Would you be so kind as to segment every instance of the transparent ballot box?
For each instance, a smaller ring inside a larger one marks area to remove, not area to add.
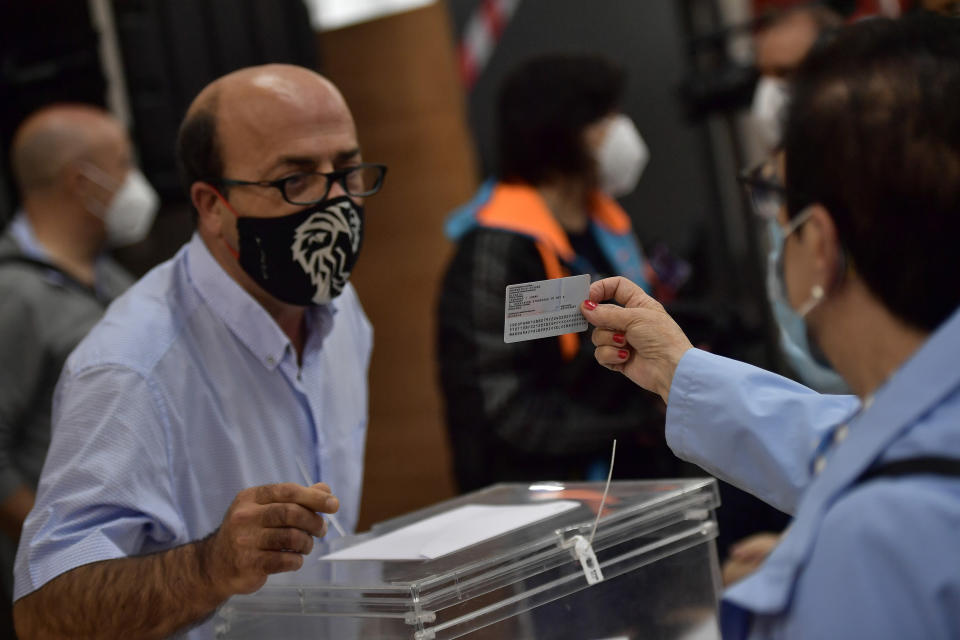
[[[273,575],[258,593],[230,598],[216,614],[216,638],[238,640],[269,638],[300,639],[387,639],[442,640],[450,638],[580,640],[670,639],[697,640],[718,637],[716,613],[720,581],[715,547],[716,525],[713,512],[720,502],[713,478],[612,482],[594,534],[593,530],[605,483],[499,484],[372,527],[371,531],[318,545],[298,572]]]

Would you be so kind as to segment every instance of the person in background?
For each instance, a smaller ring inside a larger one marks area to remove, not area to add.
[[[960,309],[955,247],[960,225],[960,20],[920,14],[896,21],[876,18],[846,27],[832,43],[810,55],[795,75],[782,160],[773,158],[770,171],[751,180],[750,187],[777,197],[780,206],[757,208],[768,224],[783,228],[776,269],[778,289],[856,396],[824,395],[769,372],[695,349],[664,309],[637,286],[622,278],[595,283],[582,311],[594,326],[595,358],[667,401],[667,438],[675,453],[794,515],[794,523],[761,567],[726,591],[720,615],[725,638],[900,638],[951,639],[960,637],[960,547],[957,543],[960,509]],[[598,303],[611,298],[624,307]]]
[[[648,151],[632,120],[619,110],[625,85],[622,70],[601,58],[588,55],[549,55],[526,61],[507,78],[500,93],[498,112],[499,177],[484,184],[471,202],[452,214],[447,223],[447,235],[458,244],[443,281],[438,308],[439,378],[444,396],[456,478],[462,492],[500,481],[595,479],[605,475],[612,440],[619,437],[617,471],[624,477],[673,475],[675,470],[662,436],[663,409],[658,399],[631,393],[615,375],[596,382],[591,346],[585,334],[506,344],[503,339],[505,286],[512,284],[586,273],[595,278],[619,273],[650,286],[651,276],[627,215],[613,198],[632,192],[648,160]]]
[[[843,24],[843,17],[823,4],[804,3],[797,6],[786,8],[772,14],[768,21],[762,22],[754,38],[755,64],[760,76],[755,90],[750,112],[755,131],[766,154],[773,152],[781,143],[785,111],[790,95],[790,81],[795,71],[809,52],[825,34],[833,32]]]
[[[67,356],[99,319],[109,303],[133,283],[129,274],[105,253],[105,249],[140,241],[149,232],[159,202],[156,194],[135,165],[130,140],[122,124],[98,107],[76,104],[48,105],[27,118],[19,127],[11,144],[12,169],[22,198],[21,207],[0,240],[0,462],[0,566],[8,632],[12,633],[11,605],[14,557],[23,522],[32,506],[42,466],[50,440],[51,405],[56,382]]]
[[[214,638],[211,613],[231,595],[258,590],[270,574],[298,569],[327,525],[321,514],[337,512],[341,496],[343,525],[352,531],[358,515],[367,417],[367,369],[372,346],[372,329],[348,280],[362,243],[364,224],[362,201],[380,188],[386,167],[363,163],[351,113],[336,86],[311,70],[287,64],[240,69],[208,84],[192,102],[179,132],[178,151],[184,182],[197,215],[197,232],[175,257],[151,271],[119,298],[68,359],[55,394],[52,441],[33,510],[25,523],[16,562],[14,618],[20,639],[56,637],[164,638],[176,633],[193,640]]]
[[[759,138],[764,161],[749,171],[754,174],[767,170],[770,165],[765,160],[781,147],[783,132],[783,124],[791,93],[791,80],[796,70],[814,46],[823,45],[844,22],[841,15],[823,4],[805,2],[798,5],[776,10],[757,32],[754,40],[756,63],[760,75],[750,113],[754,131]],[[768,269],[766,293],[774,319],[778,324],[779,344],[781,352],[794,375],[804,384],[821,392],[836,393],[850,393],[847,385],[824,361],[821,353],[811,349],[805,331],[774,294],[774,284],[769,275],[773,272]],[[780,239],[777,235],[778,228],[764,229],[768,246],[777,246]]]

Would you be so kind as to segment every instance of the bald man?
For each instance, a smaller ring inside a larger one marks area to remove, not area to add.
[[[12,166],[22,198],[22,207],[0,240],[0,393],[0,567],[6,603],[12,594],[13,560],[22,524],[30,509],[50,437],[50,416],[54,387],[67,356],[101,316],[107,304],[132,283],[130,276],[103,252],[118,231],[141,233],[148,229],[157,200],[151,189],[121,188],[131,181],[147,185],[133,165],[130,139],[121,124],[103,110],[85,105],[58,105],[42,109],[26,119],[15,134],[11,150]]]
[[[58,388],[53,440],[34,510],[28,518],[17,557],[15,617],[20,638],[58,637],[161,638],[181,632],[194,639],[214,637],[209,615],[231,595],[256,591],[271,573],[297,570],[327,527],[321,513],[339,512],[340,523],[352,530],[358,514],[367,416],[366,374],[372,343],[371,329],[348,278],[359,251],[363,232],[363,198],[378,191],[386,168],[363,163],[352,116],[338,89],[320,75],[297,66],[271,65],[240,70],[218,79],[203,90],[190,107],[181,128],[177,147],[185,184],[197,215],[197,232],[175,257],[150,272],[116,303],[69,359]]]

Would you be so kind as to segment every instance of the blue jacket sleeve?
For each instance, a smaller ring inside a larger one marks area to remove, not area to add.
[[[811,479],[810,464],[812,455],[826,431],[852,417],[860,406],[855,396],[823,395],[786,378],[753,366],[692,348],[683,357],[673,378],[667,411],[666,432],[668,443],[676,455],[700,466],[710,473],[753,494],[777,508],[792,514],[803,490]]]

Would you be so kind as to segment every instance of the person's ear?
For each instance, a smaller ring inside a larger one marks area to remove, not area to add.
[[[835,222],[827,209],[819,204],[813,204],[811,208],[810,218],[802,227],[802,242],[809,254],[816,273],[816,279],[828,291],[836,284],[843,259],[843,255]]]
[[[103,187],[97,184],[87,176],[79,162],[68,162],[61,170],[59,181],[62,188],[76,201],[82,203],[85,208],[91,208],[94,203],[102,202],[106,191]]]
[[[214,237],[223,235],[222,203],[216,188],[206,182],[198,181],[192,184],[190,188],[190,199],[198,215],[197,222],[198,227]]]
[[[613,114],[611,114],[595,122],[589,124],[583,129],[582,136],[582,143],[586,152],[593,158],[599,149],[603,142],[607,131],[613,121]]]

